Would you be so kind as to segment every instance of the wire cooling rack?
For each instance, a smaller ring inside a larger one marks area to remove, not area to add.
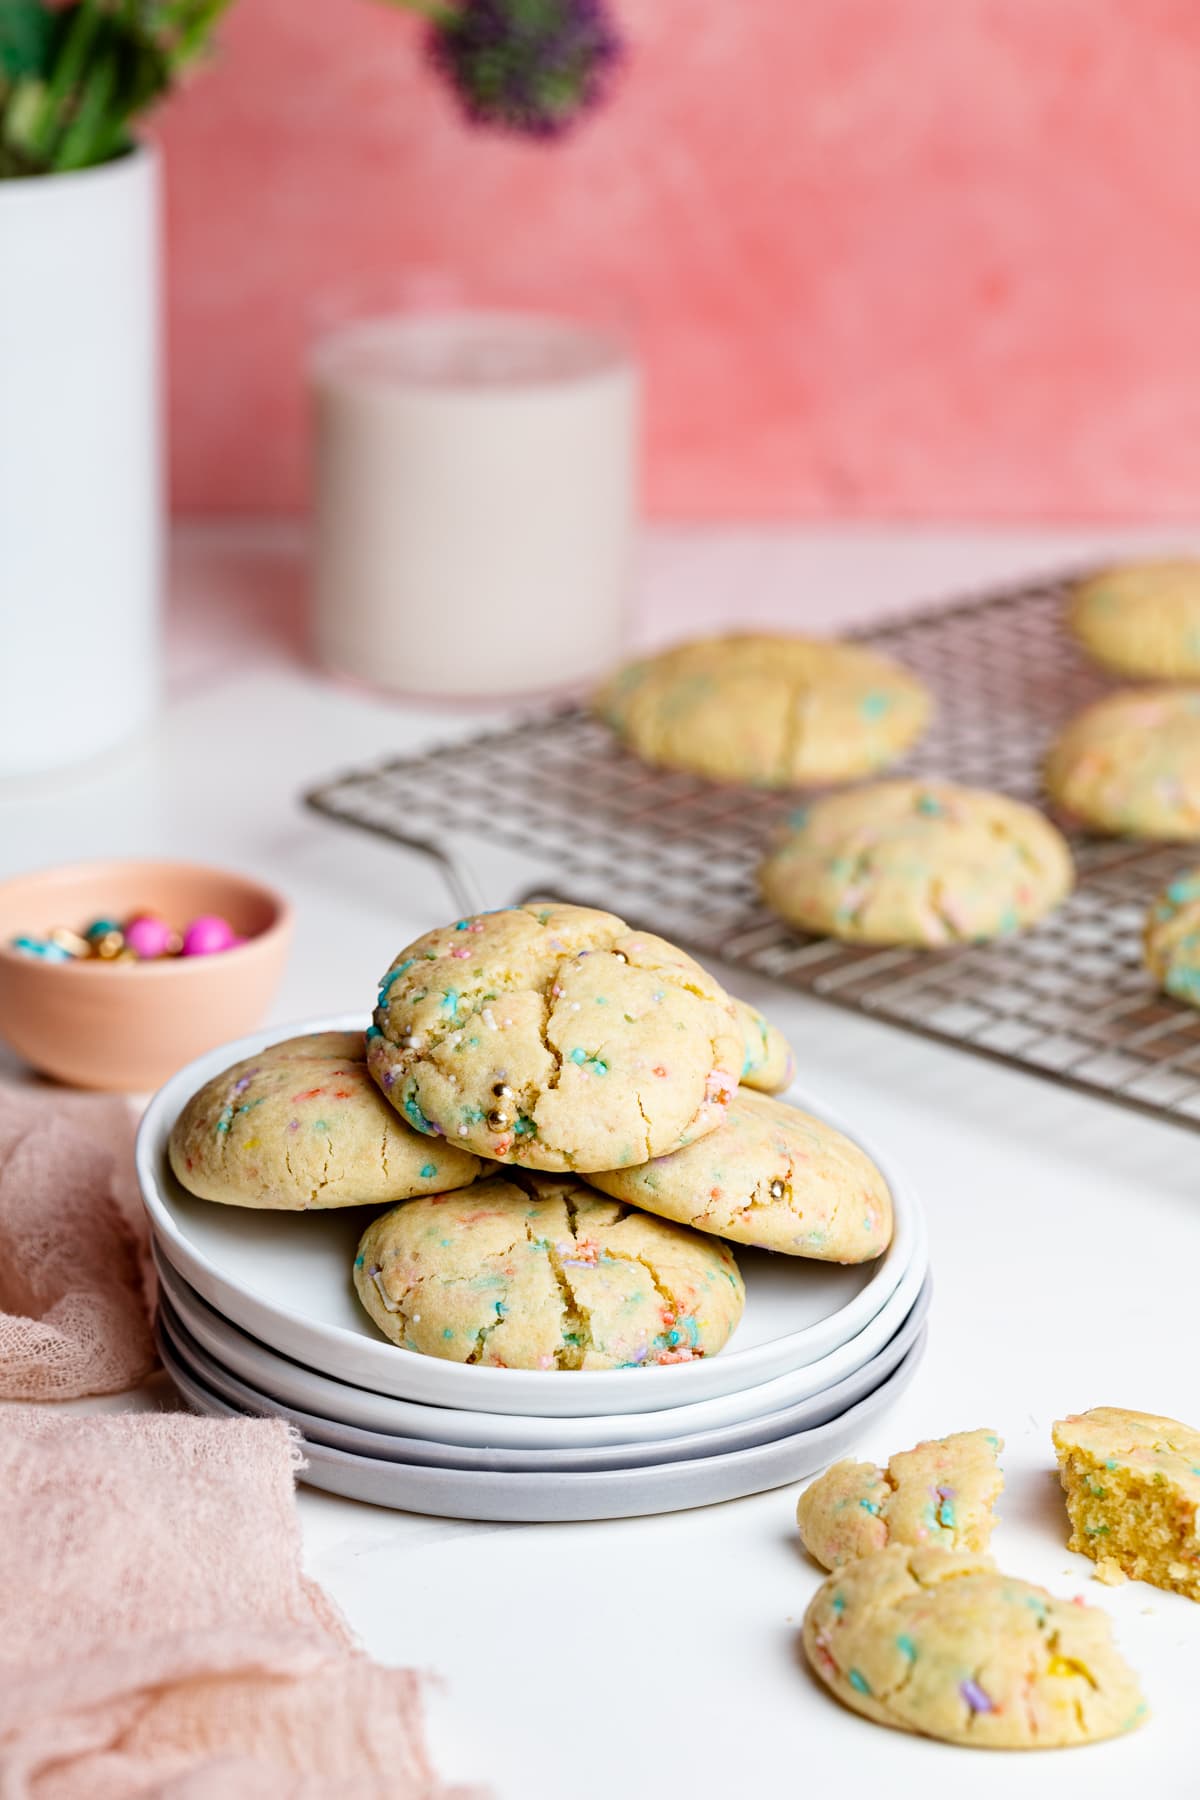
[[[797,796],[726,786],[641,765],[584,711],[575,706],[540,714],[508,729],[338,776],[305,796],[317,812],[394,840],[439,861],[460,910],[548,895],[603,906],[696,950],[828,1001],[1200,1130],[1200,1012],[1157,994],[1140,963],[1140,931],[1149,900],[1189,859],[1189,848],[1073,838],[1080,882],[1073,896],[1042,924],[1015,937],[935,951],[854,946],[795,932],[760,907],[754,876],[763,849],[797,804]],[[858,635],[920,674],[936,694],[936,720],[922,742],[894,772],[945,776],[1036,801],[1042,754],[1061,722],[1108,686],[1062,629],[1064,594],[1076,572],[906,617]],[[471,874],[497,845],[521,857],[507,892],[483,893]]]

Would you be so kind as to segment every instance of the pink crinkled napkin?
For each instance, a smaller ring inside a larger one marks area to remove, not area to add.
[[[145,1229],[132,1171],[133,1114],[122,1100],[99,1096],[71,1095],[0,1086],[0,1398],[54,1400],[125,1390],[137,1384],[155,1363],[146,1302],[148,1273]]]
[[[0,1790],[3,1800],[449,1800],[423,1752],[417,1679],[410,1671],[383,1668],[355,1650],[331,1602],[301,1574],[293,1485],[298,1446],[282,1421],[207,1421],[180,1414],[64,1415],[56,1409],[13,1407],[0,1410]]]

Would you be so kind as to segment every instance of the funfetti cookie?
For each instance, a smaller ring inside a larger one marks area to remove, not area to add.
[[[846,779],[876,771],[891,762],[921,734],[930,713],[930,698],[922,683],[896,664],[861,645],[783,635],[745,634],[688,642],[621,669],[598,691],[594,709],[645,763],[694,772],[712,779],[777,788]]]
[[[848,1264],[879,1257],[891,1241],[893,1222],[892,1198],[884,1177],[864,1151],[841,1132],[800,1109],[742,1088],[734,1099],[722,1129],[680,1150],[637,1167],[592,1173],[591,1182],[602,1191],[659,1215],[730,1240],[796,1256]]]
[[[1154,680],[1174,680],[1200,677],[1200,560],[1193,558],[1165,558],[1127,564],[1104,570],[1077,583],[1070,599],[1068,621],[1077,638],[1095,659],[1120,674]]]
[[[765,859],[759,874],[765,904],[794,927],[851,941],[935,947],[998,936],[1034,923],[1062,900],[1073,886],[1073,863],[1065,840],[1052,824],[1032,808],[1003,795],[940,781],[894,780],[827,795],[810,806],[792,833]]]
[[[1143,943],[1145,964],[1158,986],[1172,998],[1200,1007],[1200,870],[1193,870],[1174,877],[1152,904],[1144,926]]]
[[[1056,1422],[1053,1439],[1072,1529],[1068,1547],[1093,1558],[1103,1576],[1124,1575],[1200,1600],[1200,1432],[1170,1418],[1119,1408],[1100,1407]]]
[[[368,1074],[362,1033],[326,1032],[288,1039],[237,1063],[199,1089],[185,1105],[169,1136],[170,1164],[180,1184],[201,1198],[233,1206],[290,1211],[386,1203],[471,1183],[480,1172],[480,1161],[455,1143],[434,1144],[408,1127],[387,1103]]]
[[[362,1237],[353,1276],[361,1302],[384,1335],[403,1348],[459,1362],[524,1369],[595,1370],[679,1363],[719,1352],[741,1317],[745,1290],[728,1246],[613,1202],[573,1179],[515,1170],[479,1183],[465,1192],[410,1202],[375,1219]]]
[[[807,1609],[803,1631],[804,1650],[815,1673],[846,1706],[876,1722],[969,1747],[997,1749],[1046,1749],[1089,1743],[1130,1731],[1147,1716],[1136,1678],[1116,1650],[1107,1614],[1082,1604],[1059,1600],[1042,1588],[1001,1573],[987,1556],[896,1546],[851,1563],[827,1577]]]
[[[1045,763],[1045,787],[1054,801],[1081,822],[1101,833],[1151,839],[1184,840],[1200,837],[1200,686],[1165,688],[1138,688],[1119,691],[1090,706],[1069,723],[1053,744]]]
[[[734,1004],[743,1035],[744,1053],[740,1076],[741,1084],[762,1092],[773,1094],[785,1088],[795,1076],[795,1060],[790,1046],[785,1036],[756,1009],[745,1002],[735,999]]]
[[[713,978],[681,950],[652,934],[636,931],[612,914],[566,905],[518,907],[464,919],[422,937],[402,951],[383,979],[368,1045],[368,1063],[383,1092],[416,1130],[497,1160],[542,1170],[582,1172],[638,1164],[715,1130],[723,1121],[746,1055],[742,1026],[732,1001]]]
[[[994,1523],[994,1508],[1004,1482],[997,1460],[1002,1441],[991,1431],[973,1430],[919,1443],[913,1449],[892,1455],[886,1468],[847,1460],[834,1464],[804,1490],[797,1504],[797,1524],[806,1550],[825,1568],[832,1569],[895,1544],[986,1552]]]

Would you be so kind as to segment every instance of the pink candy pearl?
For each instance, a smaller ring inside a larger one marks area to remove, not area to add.
[[[229,950],[242,942],[226,920],[217,915],[201,915],[190,922],[184,933],[182,951],[183,956],[209,955]]]
[[[173,936],[172,928],[162,919],[148,913],[133,918],[124,929],[124,943],[139,959],[150,960],[160,958],[168,952]]]

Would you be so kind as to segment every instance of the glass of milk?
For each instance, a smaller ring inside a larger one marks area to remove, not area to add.
[[[315,427],[315,519],[312,606],[316,653],[330,671],[413,696],[484,697],[562,688],[600,676],[621,653],[635,520],[639,385],[635,363],[616,339],[567,321],[521,315],[464,312],[367,320],[339,330],[318,345],[309,368]]]

